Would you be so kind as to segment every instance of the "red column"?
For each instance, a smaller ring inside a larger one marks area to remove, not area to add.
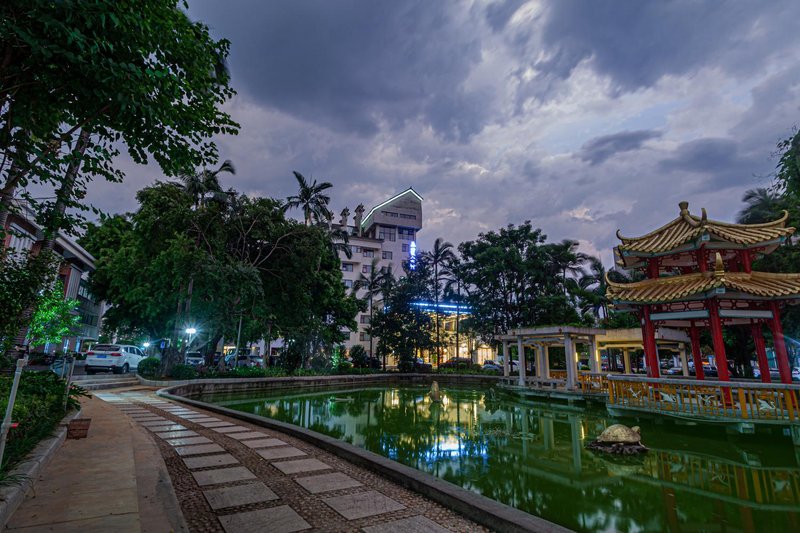
[[[656,378],[660,377],[660,371],[657,347],[655,340],[655,329],[650,318],[650,305],[644,305],[642,309],[643,329],[642,327],[643,339],[643,344],[647,365],[647,376]]]
[[[770,303],[773,316],[769,324],[773,337],[775,354],[782,384],[783,383],[792,384],[791,370],[789,366],[788,357],[782,327],[780,320],[780,309],[778,303],[774,301]]]
[[[743,250],[741,255],[742,265],[744,272],[750,273],[752,269],[751,266],[752,258],[750,250]]]
[[[690,331],[692,354],[695,367],[696,379],[700,380],[704,380],[703,359],[700,344],[700,334],[699,329],[692,320]]]
[[[720,381],[729,381],[730,378],[728,368],[721,323],[719,312],[719,302],[715,299],[706,300],[709,312],[709,323],[712,336],[715,356]]]
[[[706,272],[708,264],[707,263],[707,254],[705,248],[699,248],[696,252],[698,267],[700,272]]]
[[[659,278],[659,266],[657,258],[648,258],[647,272],[649,279],[655,279]]]
[[[762,382],[767,383],[771,383],[771,379],[769,366],[767,358],[765,341],[763,335],[761,323],[755,322],[751,324],[751,331],[753,338]]]

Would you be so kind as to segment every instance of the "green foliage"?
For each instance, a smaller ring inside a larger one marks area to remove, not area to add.
[[[28,454],[39,441],[51,435],[59,421],[65,416],[64,402],[67,382],[48,371],[42,372],[24,371],[21,378],[11,420],[19,425],[10,429],[5,454],[0,472],[5,473]],[[0,377],[0,412],[4,413],[8,402],[12,381],[12,376]],[[70,410],[79,406],[78,398],[87,394],[78,386],[71,387],[67,405]]]
[[[190,365],[184,364],[174,364],[170,370],[169,377],[173,379],[180,380],[185,380],[196,379],[197,373],[194,367]]]
[[[141,360],[138,365],[137,373],[143,377],[150,379],[159,377],[161,368],[161,361],[155,357],[148,357]]]
[[[357,344],[350,348],[349,353],[352,363],[353,367],[358,368],[362,368],[366,366],[367,362],[368,355],[366,350],[363,345]]]
[[[77,300],[70,299],[64,300],[64,290],[62,282],[57,282],[52,289],[45,291],[38,301],[28,329],[27,337],[29,346],[37,346],[42,344],[59,342],[63,338],[72,334],[72,329],[78,324],[79,316],[74,312],[78,305]]]
[[[54,281],[56,270],[56,263],[52,253],[47,251],[36,255],[9,253],[0,258],[0,320],[0,354],[5,354],[12,346],[15,337],[26,322],[25,311],[35,308],[42,298],[40,288]]]

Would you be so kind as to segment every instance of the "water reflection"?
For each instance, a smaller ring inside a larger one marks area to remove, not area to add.
[[[226,406],[288,422],[331,435],[432,474],[489,497],[580,531],[684,531],[691,530],[800,531],[800,463],[791,437],[775,427],[752,435],[729,433],[722,427],[706,425],[676,425],[673,421],[611,420],[605,411],[523,401],[492,391],[443,388],[442,402],[432,402],[425,389],[411,387],[310,393],[275,397],[214,396],[207,399]],[[613,459],[585,450],[585,441],[598,435],[608,424],[619,422],[641,425],[644,442],[652,451],[641,458]]]

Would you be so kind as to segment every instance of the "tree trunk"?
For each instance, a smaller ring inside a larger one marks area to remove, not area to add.
[[[89,144],[90,134],[87,129],[82,129],[77,141],[74,152],[78,155],[68,166],[61,186],[56,195],[56,202],[46,220],[44,231],[44,237],[38,253],[49,253],[53,251],[56,238],[63,224],[63,220],[69,199],[73,196],[75,183],[81,166],[83,156]],[[35,310],[32,306],[28,306],[23,312],[21,319],[21,326],[16,339],[25,339],[29,325]],[[12,351],[12,355],[20,356],[19,351]]]

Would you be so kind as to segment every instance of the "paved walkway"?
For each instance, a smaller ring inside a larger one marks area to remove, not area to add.
[[[296,531],[361,531],[367,533],[413,532],[481,531],[485,529],[424,497],[293,437],[159,398],[151,392],[97,392],[96,397],[108,402],[106,409],[118,410],[116,419],[146,429],[168,472],[189,531],[238,533],[259,532],[284,533]],[[137,519],[145,531],[142,515],[135,509],[135,482],[130,479],[130,465],[119,465],[120,472],[106,473],[105,466],[111,459],[105,456],[94,468],[86,464],[89,477],[97,476],[109,483],[118,478],[127,480],[127,493],[122,489],[117,517],[121,522],[115,531],[136,531]],[[29,505],[20,518],[14,517],[13,526],[20,527],[33,510]],[[76,509],[84,508],[80,498],[73,498]],[[66,483],[64,470],[54,472]],[[49,508],[39,508],[39,513],[50,514]],[[45,471],[44,479],[53,474]]]
[[[86,439],[65,441],[51,462],[40,474],[33,490],[7,524],[7,530],[22,532],[45,531],[70,532],[148,532],[187,531],[163,460],[156,445],[146,431],[127,417],[120,416],[117,408],[95,397],[91,399],[83,399],[81,417],[93,419]]]

